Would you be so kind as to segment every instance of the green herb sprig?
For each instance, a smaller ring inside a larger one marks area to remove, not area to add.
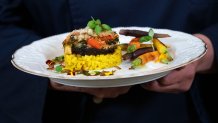
[[[135,51],[136,49],[136,45],[131,45],[127,47],[127,53],[131,53]]]
[[[151,41],[153,39],[154,33],[153,29],[149,29],[148,36],[143,36],[139,39],[140,43]]]
[[[92,28],[97,35],[101,33],[103,31],[111,31],[112,30],[110,26],[106,24],[102,24],[100,19],[96,19],[96,21],[92,16],[92,20],[89,21],[87,25],[91,30]]]
[[[55,71],[59,73],[63,70],[63,67],[60,65],[59,65],[55,67]]]
[[[153,41],[154,33],[153,29],[149,29],[148,36],[142,36],[139,40],[140,43],[151,41],[151,46],[152,44],[153,52],[155,50],[153,45]]]

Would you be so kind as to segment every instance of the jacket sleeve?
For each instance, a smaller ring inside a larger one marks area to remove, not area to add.
[[[0,69],[0,123],[41,123],[41,119],[43,107],[44,100],[47,88],[48,79],[40,77],[30,75],[20,71],[14,68],[10,62],[12,54],[19,48],[30,43],[35,40],[39,39],[41,37],[29,29],[25,28],[25,21],[22,14],[23,13],[22,8],[22,0],[0,0],[0,62],[1,60]]]
[[[202,30],[202,34],[206,35],[211,41],[213,45],[214,48],[215,58],[214,60],[216,68],[217,68],[218,60],[218,21],[217,24],[215,24],[207,28],[203,31]]]
[[[218,17],[217,13],[218,9],[218,4],[213,4],[213,7],[210,8],[213,9],[209,23],[213,23],[211,25],[204,29],[201,33],[207,36],[211,41],[214,48],[214,59],[213,72],[209,74],[204,74],[196,75],[196,77],[195,81],[197,82],[196,87],[197,88],[199,89],[200,96],[197,96],[195,92],[193,90],[191,94],[194,99],[195,97],[194,104],[197,104],[196,101],[200,101],[198,100],[202,99],[205,109],[205,112],[200,111],[200,109],[203,107],[195,105],[200,118],[203,119],[202,115],[206,112],[208,113],[208,116],[211,121],[216,122],[218,121],[217,114],[217,105],[218,101],[214,100],[214,97],[216,97],[217,91],[216,81],[218,78],[217,73],[218,75]]]
[[[218,13],[217,15],[218,9],[218,3],[214,1],[213,0],[213,4],[211,3],[208,10],[209,13],[204,17],[209,18],[208,20],[207,18],[206,24],[209,26],[205,26],[206,28],[201,31],[201,33],[207,36],[211,41],[214,48],[214,64],[215,70],[217,73],[218,57]]]

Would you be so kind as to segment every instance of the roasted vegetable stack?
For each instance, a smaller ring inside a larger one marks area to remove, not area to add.
[[[64,52],[64,58],[65,68],[67,69],[74,70],[97,70],[116,66],[120,64],[122,60],[121,48],[118,46],[119,42],[119,37],[117,33],[111,30],[110,26],[106,24],[102,24],[100,20],[98,18],[97,20],[93,19],[88,22],[88,23],[86,28],[75,30],[70,33],[63,42]]]

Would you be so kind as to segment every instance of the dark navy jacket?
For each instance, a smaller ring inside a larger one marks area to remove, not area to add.
[[[166,123],[189,123],[199,122],[208,123],[210,118],[214,121],[216,113],[210,113],[215,110],[215,107],[218,103],[214,101],[216,90],[214,84],[217,79],[216,72],[209,75],[197,75],[194,84],[189,92],[178,94],[167,94],[150,92],[143,89],[139,86],[134,86],[129,93],[114,99],[105,99],[103,103],[97,105],[93,103],[90,95],[72,92],[57,92],[49,91],[46,98],[48,79],[35,76],[24,73],[17,70],[10,64],[11,55],[19,48],[41,38],[70,31],[74,29],[85,27],[91,16],[99,18],[105,23],[109,24],[113,27],[122,26],[147,26],[155,28],[165,28],[182,31],[189,33],[202,33],[208,36],[212,40],[215,50],[216,57],[215,62],[217,64],[218,42],[218,0],[122,0],[42,0],[0,0],[0,123],[38,123],[42,122],[43,106],[44,108],[44,120],[50,122],[52,117],[53,122],[67,122],[106,123],[157,123],[161,122]]]

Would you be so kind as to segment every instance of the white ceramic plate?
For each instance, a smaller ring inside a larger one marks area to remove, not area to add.
[[[123,69],[119,70],[115,68],[106,69],[108,70],[116,70],[115,74],[111,76],[86,76],[82,75],[70,76],[69,75],[56,73],[57,72],[47,70],[47,65],[45,64],[46,60],[51,59],[57,56],[63,55],[63,50],[62,43],[65,38],[69,33],[62,34],[53,36],[39,40],[35,41],[29,45],[23,47],[19,49],[13,54],[11,62],[14,66],[20,70],[31,74],[49,78],[53,81],[67,85],[73,86],[84,87],[114,87],[130,85],[138,84],[147,82],[152,80],[157,79],[166,75],[172,70],[181,67],[201,58],[205,54],[207,50],[205,43],[201,40],[189,34],[181,32],[171,30],[163,29],[154,29],[154,33],[163,33],[168,34],[172,37],[164,38],[159,39],[167,45],[171,47],[171,51],[175,59],[167,65],[159,63],[150,62],[143,67],[139,69],[129,70],[131,64],[127,61],[124,62],[119,66]],[[135,29],[148,31],[151,28],[141,27],[119,27],[112,29],[118,32],[121,29]],[[132,37],[120,35],[120,43],[126,43],[130,41]]]

